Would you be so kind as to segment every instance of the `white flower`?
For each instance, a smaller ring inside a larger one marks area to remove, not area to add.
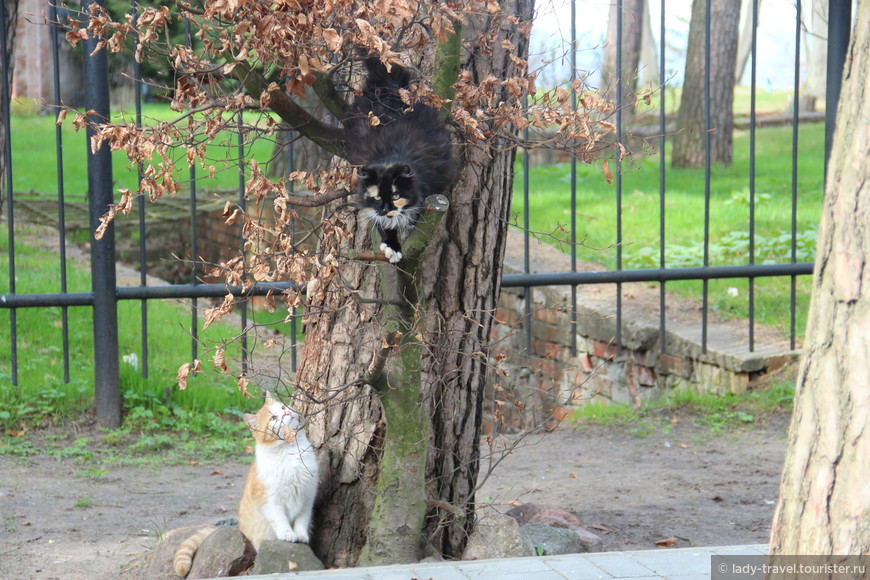
[[[731,287],[727,288],[727,294],[730,296],[735,297],[739,296],[739,290],[735,287]]]

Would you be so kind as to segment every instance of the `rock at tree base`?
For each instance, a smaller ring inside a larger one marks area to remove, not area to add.
[[[191,570],[187,577],[189,579],[199,579],[237,576],[249,569],[253,564],[256,553],[252,545],[236,527],[218,527],[205,539],[195,554]]]
[[[539,555],[556,555],[580,553],[582,546],[579,536],[572,530],[550,526],[543,524],[525,524],[521,529],[535,549],[535,553]]]
[[[572,529],[578,528],[582,525],[579,519],[571,513],[563,509],[556,507],[533,503],[528,503],[515,507],[505,513],[516,520],[520,525],[531,524],[543,524],[554,527]]]
[[[258,552],[251,575],[260,575],[280,573],[285,574],[292,571],[302,571],[321,570],[325,567],[307,544],[299,543],[294,543],[278,540],[267,540],[262,543]],[[291,571],[290,562],[296,567]]]
[[[591,552],[599,552],[604,551],[604,543],[603,539],[594,533],[582,528],[577,528],[572,530],[579,537],[581,544],[581,548],[580,552],[588,553]]]
[[[533,546],[522,532],[518,523],[512,517],[493,512],[485,515],[475,523],[474,530],[469,537],[462,559],[466,560],[523,557],[534,556],[535,552]]]

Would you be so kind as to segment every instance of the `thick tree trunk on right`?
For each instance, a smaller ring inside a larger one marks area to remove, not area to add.
[[[734,80],[739,23],[740,0],[711,0],[710,41],[710,95],[711,139],[710,162],[730,165],[732,158]],[[692,10],[684,80],[677,122],[678,132],[674,139],[672,162],[673,167],[699,167],[705,164],[705,28],[706,0],[694,0]]]
[[[866,82],[870,72],[870,3],[860,2],[839,105],[822,214],[811,304],[786,458],[770,545],[770,554],[853,555],[870,553],[870,372],[870,163],[870,131],[870,91]]]

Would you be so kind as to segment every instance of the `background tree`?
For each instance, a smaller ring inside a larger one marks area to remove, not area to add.
[[[753,23],[753,4],[756,4],[756,20],[755,24],[757,28],[761,8],[762,0],[745,0],[742,4],[741,12],[743,16],[741,28],[739,34],[735,72],[735,83],[739,84],[747,66],[752,49]]]
[[[6,60],[0,63],[0,75],[11,83],[14,71],[14,54],[18,8],[18,0],[5,0],[0,8],[2,15],[0,22],[4,32]],[[7,190],[7,169],[6,132],[8,128],[6,121],[11,112],[5,110],[6,104],[5,99],[0,99],[0,149],[0,216],[5,209],[6,195],[12,195]],[[9,67],[4,71],[2,67]]]
[[[807,110],[815,110],[820,101],[825,100],[827,83],[827,50],[828,0],[806,0],[803,12],[806,32],[804,45],[806,53],[806,79],[802,88],[801,108]]]
[[[710,162],[730,165],[732,158],[733,113],[736,55],[739,24],[740,0],[693,0],[684,79],[677,120],[677,133],[674,138],[671,162],[674,167],[699,167],[705,163],[705,84],[706,4],[710,2],[710,57],[709,62],[711,135]]]
[[[870,3],[859,2],[840,100],[820,227],[812,297],[796,392],[788,448],[770,544],[771,555],[805,554],[827,555],[870,554],[870,480],[867,459],[870,455],[870,336],[870,175],[870,136],[866,125],[870,114],[870,94],[867,90],[867,79],[870,74]]]
[[[144,178],[137,192],[125,191],[103,219],[107,224],[116,212],[128,211],[136,194],[156,199],[180,189],[174,177],[176,164],[198,164],[213,171],[205,145],[223,131],[240,131],[245,139],[274,138],[279,117],[299,134],[335,156],[330,170],[296,171],[290,177],[305,194],[293,194],[287,180],[271,181],[255,159],[249,162],[246,196],[274,208],[272,220],[257,222],[227,200],[226,219],[242,221],[248,252],[217,266],[209,274],[232,284],[292,280],[304,284],[306,338],[292,397],[309,418],[308,436],[321,452],[323,478],[315,518],[313,548],[328,565],[392,563],[417,559],[426,545],[450,557],[459,557],[473,525],[484,387],[492,362],[487,348],[498,291],[509,215],[517,134],[521,128],[560,129],[549,141],[552,146],[572,147],[580,160],[591,160],[608,124],[597,125],[589,112],[605,105],[595,94],[580,95],[584,109],[574,111],[565,86],[538,95],[526,59],[533,7],[531,0],[473,0],[453,4],[407,0],[387,2],[297,0],[286,3],[223,1],[187,5],[182,14],[193,20],[202,49],[158,44],[173,15],[168,6],[145,8],[136,23],[144,56],[150,47],[160,59],[168,55],[178,72],[170,107],[180,115],[176,120],[146,127],[99,124],[91,146],[125,150],[131,163],[144,165]],[[441,221],[424,218],[407,246],[408,258],[395,267],[371,249],[370,228],[348,202],[355,170],[342,161],[344,137],[342,127],[312,113],[301,101],[313,96],[338,120],[361,81],[361,57],[376,54],[385,63],[401,63],[419,72],[419,82],[402,96],[410,107],[421,100],[441,108],[451,121],[461,173]],[[97,15],[67,35],[74,41],[93,32],[104,34],[109,50],[121,50],[133,26]],[[316,247],[297,247],[290,232],[300,206],[322,206],[323,218],[311,232]],[[299,288],[266,299],[267,308],[279,298],[287,308],[300,306],[303,294]],[[235,299],[231,295],[206,313],[207,325],[231,310]],[[222,348],[215,349],[215,366],[229,373]],[[197,361],[179,369],[179,382],[197,369]],[[240,374],[238,386],[246,391],[252,378]],[[523,101],[535,93],[535,106],[527,111]],[[223,82],[230,74],[239,81],[233,85]]]
[[[635,116],[635,105],[645,20],[644,15],[649,20],[648,7],[645,12],[646,0],[622,0],[621,71],[617,71],[617,52],[619,48],[617,42],[617,26],[619,17],[618,8],[615,2],[611,4],[602,68],[602,87],[606,87],[605,95],[614,100],[618,80],[621,79],[622,97],[622,123],[627,126],[632,124]]]

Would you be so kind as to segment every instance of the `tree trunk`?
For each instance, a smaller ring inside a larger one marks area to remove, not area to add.
[[[802,102],[812,105],[814,111],[820,100],[825,100],[827,83],[827,33],[828,11],[828,0],[810,0],[811,14],[804,14],[804,20],[810,20],[810,34],[805,35],[807,72],[806,80],[802,89]]]
[[[640,58],[638,81],[642,87],[656,87],[660,84],[659,65],[659,48],[653,33],[651,18],[648,1],[644,1],[641,39]]]
[[[770,551],[772,555],[793,554],[822,555],[869,554],[870,550],[870,486],[867,463],[870,454],[870,320],[870,166],[870,134],[866,128],[870,112],[870,96],[866,80],[870,74],[870,4],[860,2],[840,100],[820,228],[812,297],[779,500],[773,524]]]
[[[739,36],[737,52],[737,59],[735,71],[735,83],[739,84],[744,74],[752,49],[753,23],[753,0],[746,0],[743,4],[743,21]],[[760,13],[762,0],[757,0],[757,12],[756,19],[760,18]],[[754,24],[758,25],[758,19]]]
[[[487,371],[486,349],[499,287],[512,190],[514,149],[507,140],[496,139],[457,150],[461,165],[460,178],[450,194],[450,207],[427,249],[419,285],[420,303],[425,304],[413,340],[422,342],[416,364],[421,368],[416,384],[391,384],[419,402],[428,440],[417,440],[415,450],[404,436],[399,451],[424,455],[426,512],[425,529],[412,530],[412,518],[391,530],[403,543],[407,534],[417,534],[448,557],[460,557],[474,520],[474,492],[477,481],[482,401]],[[308,436],[321,452],[323,476],[314,520],[313,548],[328,566],[354,566],[362,557],[366,563],[383,563],[382,541],[368,537],[382,535],[384,503],[414,502],[414,494],[387,484],[381,477],[382,461],[391,454],[397,427],[389,423],[396,399],[383,400],[364,378],[370,376],[372,363],[383,346],[384,291],[377,270],[390,267],[349,261],[333,272],[324,264],[319,285],[309,289],[306,305],[306,338],[297,375],[297,401],[309,417]],[[500,36],[482,44],[478,36],[493,15],[482,14],[477,22],[465,22],[462,31],[466,42],[461,65],[479,79],[515,74],[511,54],[527,57],[527,39],[517,34],[514,26],[500,26]],[[369,250],[368,229],[357,221],[355,212],[345,209],[329,219],[328,227],[344,229],[351,237],[351,252]],[[532,18],[532,0],[506,0],[499,3],[505,14],[517,14],[523,22]],[[389,357],[406,357],[411,349],[401,348]],[[338,249],[322,246],[322,255]]]
[[[618,15],[616,3],[612,4],[608,24],[607,41],[605,45],[604,61],[602,65],[602,87],[606,87],[609,98],[616,99],[617,81],[620,77],[622,81],[622,123],[627,126],[631,125],[635,116],[635,106],[641,46],[645,0],[622,0],[622,41],[621,72],[617,71],[617,19]]]
[[[730,165],[732,159],[733,109],[734,82],[739,18],[740,0],[711,0],[710,39],[710,97],[711,139],[710,162]],[[678,132],[674,140],[671,163],[675,167],[699,167],[705,164],[705,26],[706,0],[694,0],[692,10],[684,80],[677,122]]]
[[[6,77],[7,81],[7,86],[11,87],[13,77],[15,60],[14,53],[18,11],[18,0],[3,0],[3,13],[0,22],[4,32],[6,60],[0,63],[0,78]],[[6,98],[11,98],[11,95],[0,95],[0,136],[0,216],[2,216],[7,200],[6,196],[12,194],[7,189],[9,185],[7,181],[7,157],[9,153],[6,149],[6,133],[8,129],[6,119],[10,112],[4,109],[11,102]]]

